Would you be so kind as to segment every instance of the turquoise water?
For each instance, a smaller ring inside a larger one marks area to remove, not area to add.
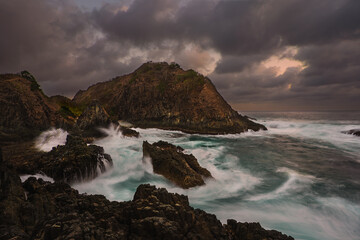
[[[113,157],[114,168],[93,181],[73,186],[82,192],[103,194],[112,200],[131,200],[138,184],[149,183],[166,188],[170,191],[188,195],[192,206],[215,214],[224,223],[229,217],[243,222],[260,222],[265,228],[278,230],[292,236],[296,239],[360,239],[360,137],[342,134],[341,131],[360,127],[360,113],[270,113],[248,112],[243,114],[254,117],[268,128],[268,131],[229,135],[215,136],[192,135],[179,132],[154,129],[136,129],[142,136],[138,139],[124,137],[112,127],[103,130],[110,135],[94,143],[101,146]],[[161,176],[153,174],[151,165],[148,159],[142,160],[142,143],[145,140],[152,142],[164,140],[182,147],[197,158],[202,166],[206,167],[212,174],[216,180],[208,180],[205,186],[184,190],[173,185]]]

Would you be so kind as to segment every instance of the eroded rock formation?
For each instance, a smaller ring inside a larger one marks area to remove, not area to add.
[[[90,104],[82,113],[78,118],[76,122],[76,126],[81,130],[82,130],[82,135],[89,137],[88,136],[100,137],[104,135],[101,131],[98,130],[99,127],[107,127],[111,122],[110,118],[107,112],[106,111],[100,104],[97,100],[93,100]]]
[[[79,105],[89,105],[93,99],[97,99],[111,115],[120,120],[128,121],[137,126],[179,130],[191,133],[219,134],[228,133],[238,133],[246,131],[249,129],[256,131],[262,129],[266,129],[263,125],[255,123],[247,118],[240,115],[235,111],[231,107],[222,97],[217,91],[215,87],[209,79],[192,70],[185,71],[176,64],[158,63],[153,63],[149,62],[144,64],[131,74],[120,77],[117,77],[110,81],[96,84],[90,87],[85,91],[79,91],[74,98],[73,102]]]
[[[191,207],[186,196],[169,193],[164,189],[148,185],[140,185],[137,190],[132,201],[124,202],[111,202],[101,195],[88,195],[80,194],[65,183],[53,183],[45,182],[41,179],[30,178],[22,184],[17,174],[0,164],[0,239],[9,239],[25,240],[36,239],[76,239],[80,240],[95,239],[202,239],[237,239],[248,240],[263,239],[292,240],[294,239],[276,231],[267,231],[258,224],[238,223],[234,220],[228,221],[228,225],[222,225],[216,216]]]
[[[105,172],[106,168],[112,166],[112,160],[110,155],[104,153],[104,149],[102,147],[94,145],[87,145],[81,136],[77,136],[67,135],[66,145],[61,145],[54,148],[49,152],[44,154],[40,160],[39,167],[45,174],[51,177],[56,181],[62,181],[68,183],[80,182],[93,179],[101,173]]]
[[[68,135],[67,137],[66,144],[55,147],[49,152],[41,152],[33,147],[32,143],[28,142],[11,146],[4,147],[4,155],[6,158],[6,165],[11,166],[19,174],[31,174],[44,173],[56,181],[65,182],[70,184],[72,183],[90,180],[109,169],[112,165],[112,160],[109,154],[104,153],[104,149],[102,147],[94,145],[87,145],[81,136]]]
[[[30,75],[21,76],[20,74],[0,74],[0,142],[11,141],[18,141],[27,138],[32,138],[41,130],[45,130],[51,126],[62,125],[64,120],[57,111],[57,106],[51,102],[48,98],[42,91],[34,78]]]
[[[151,158],[154,173],[162,175],[177,185],[185,189],[197,186],[205,185],[204,178],[212,178],[211,173],[206,169],[201,167],[198,162],[196,158],[192,155],[184,154],[182,147],[177,147],[167,142],[161,141],[151,144],[144,140],[143,145],[143,156]]]

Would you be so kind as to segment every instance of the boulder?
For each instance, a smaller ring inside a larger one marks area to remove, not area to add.
[[[342,132],[342,133],[347,134],[358,136],[360,136],[360,129],[351,129],[353,130],[343,131]]]
[[[121,132],[123,136],[130,137],[134,137],[138,138],[140,134],[137,131],[127,127],[121,126],[119,125],[118,131],[120,131]]]
[[[162,175],[177,185],[185,189],[197,186],[205,185],[204,178],[212,178],[211,173],[206,169],[201,167],[196,158],[192,154],[188,155],[183,153],[183,149],[181,147],[177,147],[167,142],[161,141],[151,144],[144,140],[143,145],[143,156],[151,158],[154,173]]]

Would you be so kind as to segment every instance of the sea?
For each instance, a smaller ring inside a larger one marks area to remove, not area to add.
[[[124,201],[131,200],[139,184],[147,183],[165,188],[170,192],[188,195],[191,206],[215,214],[224,224],[228,218],[243,222],[259,222],[264,228],[278,230],[297,239],[310,240],[360,240],[360,137],[341,133],[351,129],[360,129],[360,112],[241,112],[241,114],[251,117],[268,128],[267,131],[225,135],[208,135],[188,134],[178,131],[134,128],[141,134],[139,138],[124,137],[114,126],[102,129],[108,136],[93,143],[102,146],[114,161],[113,168],[90,182],[79,183],[73,186],[82,193],[93,194],[104,194],[109,200]],[[166,141],[186,149],[185,153],[192,154],[197,158],[200,164],[211,172],[214,178],[206,180],[206,185],[185,190],[176,186],[161,176],[153,173],[152,166],[149,159],[143,159],[142,146],[143,141],[155,142],[161,140]],[[48,151],[54,146],[65,143],[67,133],[60,129],[52,129],[42,134],[39,138],[37,144],[40,149]]]

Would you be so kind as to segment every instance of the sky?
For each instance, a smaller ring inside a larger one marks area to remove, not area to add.
[[[185,69],[193,69],[209,77],[222,95],[236,110],[243,111],[360,111],[360,0],[152,0],[0,0],[0,73],[19,72],[26,69],[35,76],[45,93],[49,96],[59,94],[71,97],[79,90],[101,81],[105,81],[131,72],[147,61],[157,61],[177,62]]]

